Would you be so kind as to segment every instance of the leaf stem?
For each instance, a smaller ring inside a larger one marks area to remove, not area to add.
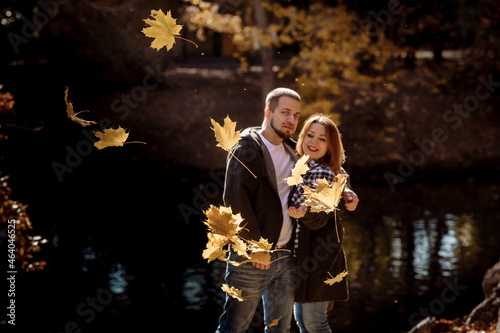
[[[193,44],[198,48],[198,45],[192,41],[188,39],[175,35],[173,36],[176,38],[178,38],[185,41],[189,42]]]
[[[242,162],[230,151],[228,152],[239,162],[252,174],[254,178],[257,178],[257,176]]]
[[[336,210],[334,210],[335,225],[337,240],[340,244],[340,241],[338,229],[336,214]]]
[[[128,141],[124,142],[124,144],[135,143],[147,144],[145,143],[147,142],[135,141]]]
[[[91,112],[88,110],[84,110],[80,111],[76,113],[75,112],[75,116],[77,116],[81,113],[86,112]]]

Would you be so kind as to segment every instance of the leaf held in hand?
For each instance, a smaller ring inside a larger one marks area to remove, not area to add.
[[[292,169],[292,176],[289,177],[285,179],[285,182],[290,186],[298,185],[301,183],[303,183],[303,179],[301,175],[305,174],[309,169],[307,162],[309,158],[309,155],[303,155],[296,163],[294,167]]]
[[[333,285],[335,283],[341,282],[342,281],[344,277],[348,275],[348,271],[346,270],[344,270],[344,271],[340,273],[334,277],[329,273],[330,278],[323,282],[329,285]]]
[[[230,207],[225,207],[221,206],[218,208],[212,205],[211,204],[207,210],[203,212],[207,218],[204,222],[212,233],[220,235],[229,238],[238,234],[242,228],[240,224],[243,220],[240,214],[233,214]]]
[[[247,251],[247,245],[243,239],[237,235],[243,228],[239,225],[243,220],[240,214],[233,214],[231,208],[222,206],[218,208],[212,205],[211,204],[207,210],[203,212],[208,219],[202,222],[208,226],[209,231],[208,236],[209,240],[207,244],[207,248],[203,251],[203,258],[208,259],[208,262],[216,259],[229,262],[225,257],[227,251],[223,249],[227,244],[231,244],[233,250],[240,255],[249,258]]]
[[[254,252],[253,254],[252,252],[250,259],[246,261],[251,262],[253,262],[258,263],[264,265],[270,265],[271,263],[271,254],[268,252]]]
[[[259,241],[258,242],[251,240],[249,243],[249,248],[248,246],[249,251],[254,252],[270,252],[272,248],[272,243],[269,243],[268,240],[261,237]]]
[[[227,251],[223,249],[227,242],[226,238],[215,234],[210,233],[206,236],[208,236],[208,241],[205,249],[202,254],[202,257],[210,262],[218,259],[219,260],[224,261]]]
[[[94,124],[98,124],[94,121],[89,121],[79,118],[75,112],[72,105],[71,101],[68,101],[68,93],[69,89],[70,88],[66,87],[64,100],[65,100],[66,105],[66,109],[68,116],[71,120],[76,122],[85,127]],[[82,110],[78,113],[83,112]]]
[[[308,186],[303,186],[304,191],[304,195],[306,198],[305,204],[311,208],[311,212],[321,212],[319,211],[329,212],[334,211],[338,205],[342,195],[347,179],[343,174],[338,174],[335,181],[330,185],[325,178],[319,179],[317,180],[315,189],[312,189]]]

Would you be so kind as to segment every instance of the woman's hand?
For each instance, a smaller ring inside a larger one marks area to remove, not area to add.
[[[303,205],[298,208],[296,208],[292,206],[288,208],[288,212],[291,218],[299,219],[303,217],[307,211],[307,206]]]
[[[355,192],[354,192],[350,189],[346,188],[343,192],[343,197],[345,201],[345,205],[346,209],[350,211],[354,211],[356,208],[359,201],[359,199]]]

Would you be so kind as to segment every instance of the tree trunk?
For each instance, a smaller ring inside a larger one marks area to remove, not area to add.
[[[264,101],[266,96],[269,91],[273,89],[275,84],[274,79],[274,74],[272,68],[274,64],[274,51],[272,46],[262,45],[260,51],[261,62],[263,71],[262,72],[262,82],[261,86],[262,92],[262,101]],[[268,18],[266,10],[262,5],[262,0],[254,0],[253,3],[255,20],[257,25],[261,31],[265,31],[268,26]]]

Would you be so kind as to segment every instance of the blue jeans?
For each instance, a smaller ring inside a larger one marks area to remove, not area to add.
[[[295,267],[291,253],[287,251],[277,251],[271,254],[271,267],[267,270],[261,270],[254,267],[251,262],[243,264],[237,267],[228,263],[225,280],[228,285],[241,290],[244,301],[240,301],[226,294],[223,314],[220,318],[217,333],[243,333],[248,329],[261,298],[263,302],[264,314],[265,332],[274,333],[290,332],[293,308],[293,300],[296,280],[295,275]],[[231,252],[230,261],[242,261],[246,259]],[[279,318],[278,324],[270,327],[267,326]]]
[[[332,332],[329,326],[327,315],[328,304],[331,302],[327,301],[326,302],[294,303],[294,315],[297,325],[300,329],[300,333],[330,333]]]

